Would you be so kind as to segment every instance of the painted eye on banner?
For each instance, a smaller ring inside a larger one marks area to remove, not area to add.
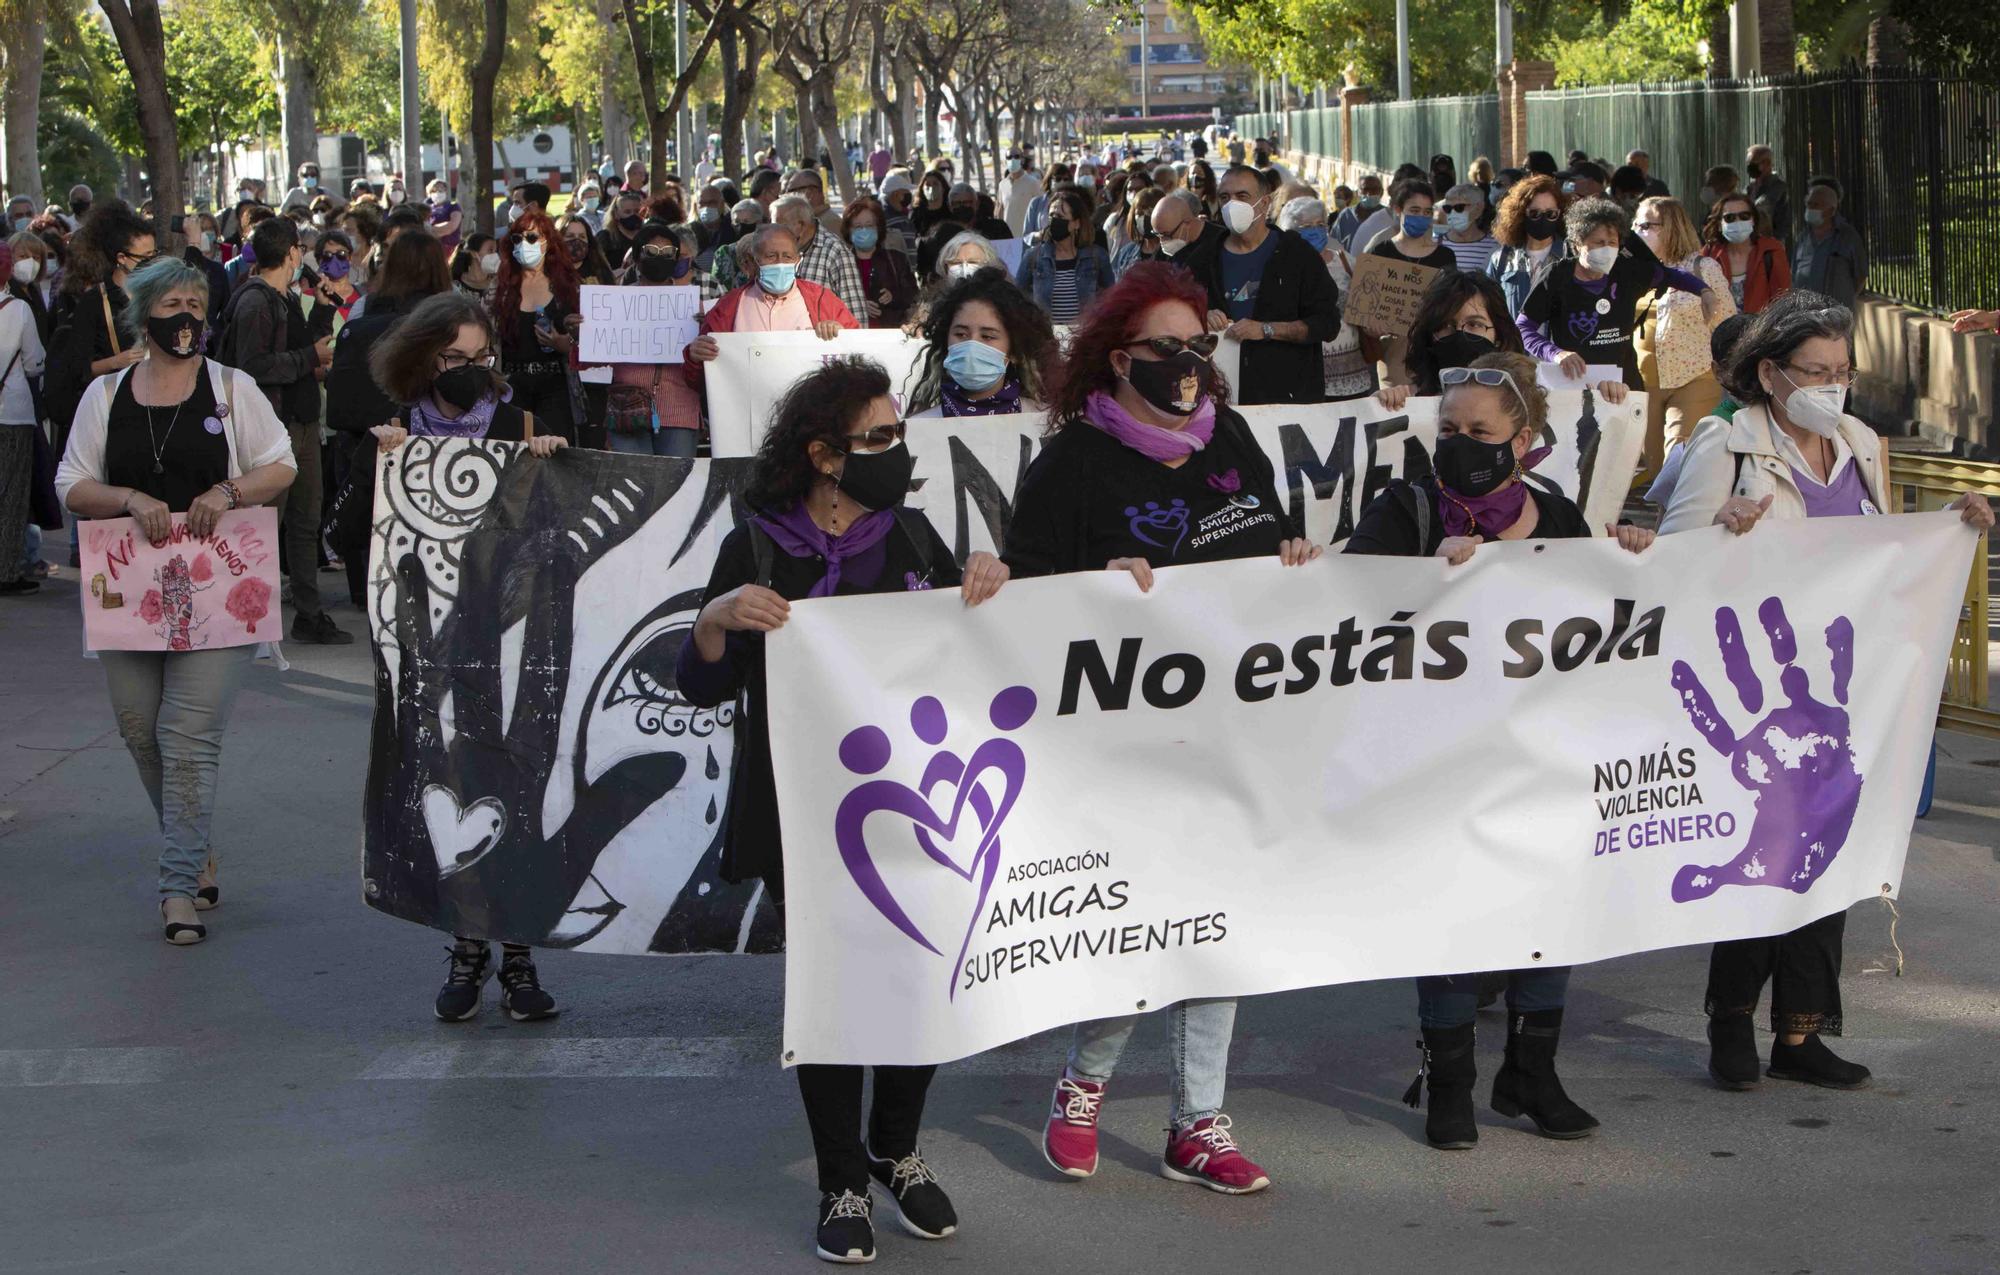
[[[680,751],[684,741],[706,738],[734,723],[735,703],[700,709],[688,703],[678,688],[676,670],[679,654],[699,614],[700,591],[688,591],[671,597],[633,625],[602,670],[586,714],[581,739],[584,782],[592,782],[625,758],[664,751]]]
[[[634,705],[634,724],[641,733],[679,735],[693,729],[692,719],[702,714],[682,698],[676,681],[679,654],[694,624],[692,615],[653,628],[617,668],[616,676],[601,706],[606,711],[625,705]]]

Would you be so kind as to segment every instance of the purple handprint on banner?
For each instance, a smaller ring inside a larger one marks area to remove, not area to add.
[[[1854,629],[1848,617],[1837,617],[1824,631],[1832,663],[1832,705],[1811,698],[1808,675],[1797,666],[1798,642],[1779,598],[1771,597],[1758,610],[1780,672],[1779,683],[1789,702],[1775,707],[1745,733],[1737,735],[1719,713],[1710,694],[1686,662],[1675,661],[1671,679],[1694,726],[1729,762],[1738,782],[1756,794],[1756,812],[1743,848],[1731,862],[1716,866],[1686,865],[1676,874],[1671,893],[1676,903],[1702,898],[1729,884],[1780,886],[1802,894],[1817,881],[1845,843],[1855,815],[1863,782],[1852,752],[1849,716],[1845,709],[1853,667]],[[1746,712],[1762,712],[1765,691],[1752,668],[1736,612],[1726,606],[1716,611],[1716,631],[1725,671]]]
[[[869,815],[885,812],[903,816],[914,824],[916,840],[929,860],[974,886],[974,898],[953,971],[962,962],[994,880],[1000,858],[999,830],[1026,780],[1026,756],[1016,742],[1003,736],[984,740],[966,760],[941,747],[930,757],[917,788],[889,779],[868,780],[852,789],[837,808],[834,824],[836,847],[848,872],[870,904],[905,936],[938,956],[944,954],[908,914],[883,877],[882,868],[869,852],[864,828]],[[890,763],[893,748],[886,732],[873,725],[856,728],[842,740],[838,752],[845,768],[858,775],[875,775]],[[1029,687],[1015,686],[1002,690],[991,702],[988,719],[1000,731],[1016,731],[1033,716],[1037,699]],[[926,744],[940,746],[949,733],[949,721],[941,703],[928,695],[911,706],[911,730]],[[978,822],[978,841],[963,863],[936,844],[932,834],[954,841],[962,813],[969,807]],[[949,815],[940,816],[932,805],[932,794],[941,784],[952,794]],[[990,772],[1000,780],[997,800],[980,781]]]

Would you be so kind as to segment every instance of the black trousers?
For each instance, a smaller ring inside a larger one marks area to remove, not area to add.
[[[814,1145],[821,1192],[866,1191],[869,1180],[861,1126],[864,1067],[844,1065],[800,1065],[796,1070]],[[899,1159],[915,1151],[928,1087],[936,1071],[936,1066],[875,1066],[872,1110],[869,1115],[867,1148],[880,1158]]]
[[[1772,988],[1770,1017],[1772,1032],[1841,1035],[1842,1019],[1839,983],[1846,912],[1840,911],[1779,936],[1716,943],[1712,951],[1705,1006],[1709,1014],[1754,1013],[1766,981]]]
[[[512,404],[534,416],[534,430],[539,435],[558,435],[571,445],[577,445],[577,424],[574,420],[566,376],[559,372],[510,375],[509,382],[513,391]]]

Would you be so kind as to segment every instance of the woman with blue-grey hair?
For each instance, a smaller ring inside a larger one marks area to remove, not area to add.
[[[269,503],[288,488],[297,473],[287,431],[252,378],[202,357],[210,294],[204,271],[176,259],[160,259],[126,278],[120,327],[146,354],[130,368],[100,377],[84,391],[55,483],[65,507],[83,519],[132,518],[151,541],[166,540],[175,514],[184,514],[191,535],[207,536],[230,510]],[[236,687],[255,647],[221,649],[99,652],[117,722],[156,812],[163,841],[159,862],[159,895],[165,939],[176,946],[201,942],[207,932],[195,915],[219,904],[216,860],[209,839],[223,733]]]

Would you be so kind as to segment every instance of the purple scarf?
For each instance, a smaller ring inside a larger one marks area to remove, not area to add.
[[[1437,483],[1438,505],[1444,530],[1448,537],[1479,535],[1487,539],[1497,539],[1500,532],[1510,527],[1520,518],[1529,496],[1525,482],[1517,479],[1481,496],[1465,496]],[[1516,473],[1533,468],[1552,453],[1552,447],[1535,448],[1521,458]]]
[[[896,523],[893,510],[877,510],[864,514],[836,538],[817,526],[801,501],[780,515],[756,514],[751,520],[769,535],[779,549],[791,556],[799,558],[823,557],[826,567],[825,576],[808,591],[807,597],[832,596],[840,582],[843,565],[878,546]]]
[[[1018,413],[1022,390],[1021,382],[1016,378],[1009,377],[998,391],[983,399],[972,398],[947,375],[940,380],[943,415],[947,417],[976,416]]]
[[[457,418],[447,418],[436,412],[428,397],[407,406],[406,419],[408,431],[414,437],[484,438],[491,428],[493,417],[502,397],[497,395],[485,398]]]
[[[1204,398],[1181,430],[1166,429],[1139,421],[1124,409],[1110,394],[1098,390],[1090,395],[1086,403],[1085,421],[1154,462],[1163,462],[1184,458],[1204,449],[1214,435],[1215,408],[1213,398]]]

